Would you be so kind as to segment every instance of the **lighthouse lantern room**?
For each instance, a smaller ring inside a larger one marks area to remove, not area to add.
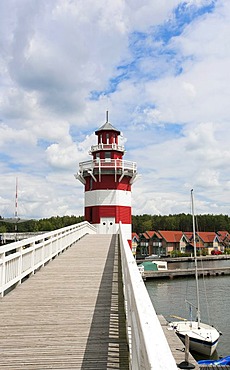
[[[131,187],[137,174],[136,163],[123,160],[123,156],[125,152],[124,146],[119,144],[120,131],[115,128],[108,120],[108,110],[106,113],[106,121],[95,133],[97,136],[97,144],[92,146],[89,153],[92,157],[92,160],[79,163],[79,172],[74,176],[85,185],[85,220],[93,224],[97,229],[98,233],[105,234],[113,234],[117,232],[120,221],[123,225],[127,239],[131,244]]]

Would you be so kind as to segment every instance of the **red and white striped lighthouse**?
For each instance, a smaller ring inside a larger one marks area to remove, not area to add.
[[[120,222],[124,225],[125,233],[130,243],[131,241],[131,187],[137,173],[136,168],[136,163],[123,160],[123,156],[125,152],[124,148],[118,141],[121,132],[115,128],[108,120],[108,110],[106,113],[106,121],[95,133],[98,139],[97,145],[92,145],[89,154],[92,154],[92,160],[79,163],[79,173],[75,177],[83,183],[85,187],[85,220],[93,224],[97,229],[98,233],[107,234],[111,234],[116,233]]]

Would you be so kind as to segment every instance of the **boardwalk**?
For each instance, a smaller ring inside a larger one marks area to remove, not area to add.
[[[125,319],[118,245],[116,243],[115,236],[107,235],[88,235],[66,251],[10,293],[0,300],[0,353],[1,369],[34,369],[38,370],[49,369],[124,369],[128,369],[128,351],[125,330]]]

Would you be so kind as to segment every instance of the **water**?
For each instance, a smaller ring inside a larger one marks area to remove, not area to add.
[[[199,278],[201,312],[201,321],[209,323],[222,332],[217,349],[217,353],[213,356],[216,358],[230,355],[230,275],[226,276]],[[146,281],[146,287],[157,314],[161,314],[169,321],[175,320],[175,318],[170,317],[171,314],[185,318],[190,318],[188,307],[185,302],[186,299],[195,304],[196,300],[195,285],[195,279],[191,277],[184,277],[182,278],[176,278],[172,280],[168,279],[154,279]],[[208,267],[214,267],[230,266],[230,260],[224,261],[205,261],[203,264]],[[167,264],[169,268],[191,268],[194,264],[190,262],[174,263]]]

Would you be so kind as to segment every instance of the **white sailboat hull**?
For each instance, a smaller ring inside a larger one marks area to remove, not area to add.
[[[169,324],[169,325],[176,333],[181,340],[185,343],[185,335],[187,334],[189,338],[189,347],[190,351],[194,351],[203,354],[207,356],[211,356],[214,352],[217,346],[220,334],[215,328],[207,324],[201,323],[198,329],[198,322],[194,321],[176,321]]]

